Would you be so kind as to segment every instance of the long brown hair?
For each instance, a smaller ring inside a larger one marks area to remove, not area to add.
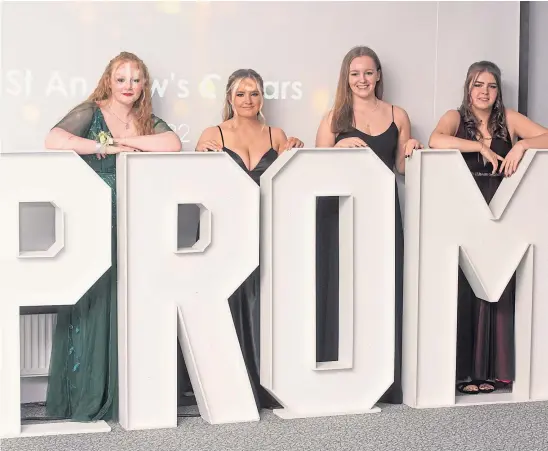
[[[97,86],[91,95],[88,97],[88,101],[101,102],[110,99],[112,94],[111,85],[111,81],[112,73],[123,63],[129,62],[137,65],[143,80],[143,89],[141,95],[133,105],[133,114],[137,131],[139,135],[148,135],[153,133],[152,105],[151,98],[151,83],[148,69],[144,62],[133,53],[126,52],[122,52],[111,60],[108,64],[99,81]]]
[[[364,56],[368,56],[374,61],[376,68],[379,73],[379,79],[375,86],[375,96],[382,101],[383,91],[383,78],[380,61],[377,55],[371,48],[364,46],[359,46],[351,49],[345,56],[342,62],[340,72],[332,115],[331,129],[335,134],[347,131],[354,125],[354,117],[352,91],[349,84],[350,63],[356,58]]]
[[[264,123],[265,118],[262,112],[262,107],[264,103],[264,83],[262,78],[254,69],[239,69],[232,73],[229,78],[226,87],[226,93],[222,116],[223,121],[226,121],[234,117],[234,110],[232,104],[234,100],[236,90],[242,80],[248,78],[254,80],[261,94],[261,107],[257,116],[262,118]]]
[[[469,67],[464,85],[463,100],[459,109],[464,125],[467,138],[475,140],[484,138],[479,128],[479,122],[471,108],[471,87],[477,80],[480,74],[486,72],[492,74],[497,85],[497,97],[493,105],[489,118],[487,126],[489,132],[492,138],[499,138],[505,140],[509,139],[507,130],[506,121],[505,108],[502,96],[501,71],[497,65],[489,61],[480,61],[473,64]]]

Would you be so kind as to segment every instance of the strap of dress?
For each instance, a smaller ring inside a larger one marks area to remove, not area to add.
[[[271,131],[271,127],[269,127],[269,134],[270,138],[271,148],[273,148],[272,138]]]
[[[223,147],[225,147],[224,140],[224,138],[221,127],[219,126],[217,126],[219,130],[221,135],[222,143]]]
[[[464,127],[464,119],[462,114],[460,110],[458,110],[460,119],[459,122],[459,124],[453,136],[456,137],[458,137],[462,139],[466,139],[465,136],[465,132],[464,135],[462,136],[462,131],[461,131]]]
[[[392,117],[393,121],[391,122],[394,122],[394,105],[392,105]]]

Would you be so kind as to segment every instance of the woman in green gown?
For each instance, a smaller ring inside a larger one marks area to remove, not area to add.
[[[57,324],[53,340],[46,405],[48,415],[82,421],[110,420],[117,417],[117,385],[118,377],[117,354],[117,282],[116,259],[116,154],[121,152],[140,151],[181,151],[181,141],[165,122],[152,114],[151,93],[151,83],[148,70],[144,63],[134,54],[122,52],[108,64],[96,88],[89,98],[69,112],[47,135],[45,143],[47,149],[74,150],[111,188],[113,193],[112,218],[112,265],[75,305],[60,307],[58,311]]]

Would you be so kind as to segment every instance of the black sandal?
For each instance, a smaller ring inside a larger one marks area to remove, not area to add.
[[[480,383],[477,384],[479,392],[483,394],[486,394],[494,392],[496,390],[496,386],[495,382],[487,381],[476,381]],[[492,387],[493,388],[481,388],[481,385],[488,385]]]
[[[471,380],[473,381],[463,382],[462,382],[456,385],[456,388],[460,393],[470,395],[475,395],[479,394],[479,387],[480,381]],[[465,390],[466,387],[470,387],[471,386],[476,386],[478,390]]]

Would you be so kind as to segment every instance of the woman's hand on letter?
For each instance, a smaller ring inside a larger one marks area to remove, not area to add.
[[[200,143],[197,145],[196,150],[198,152],[207,152],[209,151],[220,152],[223,150],[223,146],[216,141],[214,140],[209,140]]]
[[[368,146],[362,139],[355,137],[348,137],[350,138],[345,138],[335,144],[334,148],[361,148],[368,147]]]

